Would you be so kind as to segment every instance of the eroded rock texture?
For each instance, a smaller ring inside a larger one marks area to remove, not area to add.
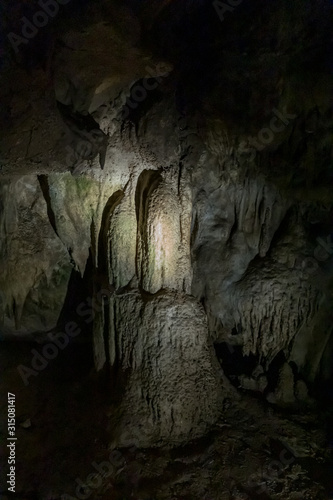
[[[120,410],[121,422],[114,430],[115,442],[122,445],[137,444],[147,447],[152,444],[167,444],[176,445],[185,442],[190,437],[196,437],[204,434],[217,419],[222,410],[222,378],[218,376],[218,366],[210,345],[206,319],[201,307],[193,297],[178,292],[163,292],[152,297],[142,296],[136,292],[128,292],[116,297],[112,303],[112,327],[111,334],[114,339],[110,346],[111,354],[117,364],[117,369],[122,371],[126,379],[126,384]]]
[[[0,215],[2,232],[1,247],[1,272],[0,276],[1,290],[1,297],[0,312],[2,320],[1,334],[6,336],[12,334],[21,334],[49,330],[57,325],[58,319],[65,300],[71,269],[66,248],[53,229],[48,216],[47,206],[39,180],[36,175],[26,175],[3,182],[1,186],[1,198],[2,210]]]
[[[271,8],[259,1],[240,7],[223,26],[216,10],[202,2],[167,2],[129,9],[105,2],[100,10],[90,5],[82,13],[80,29],[74,21],[56,32],[53,51],[44,55],[53,69],[45,73],[38,65],[26,74],[21,59],[3,75],[2,95],[8,109],[2,120],[9,125],[2,135],[0,280],[2,334],[31,336],[55,330],[76,316],[75,291],[82,286],[104,303],[94,314],[93,340],[96,371],[111,370],[123,393],[114,425],[115,442],[123,446],[134,442],[142,446],[182,443],[207,431],[222,410],[224,396],[231,390],[218,364],[212,345],[222,346],[221,367],[232,365],[235,351],[252,363],[250,370],[242,368],[230,378],[245,388],[261,393],[275,403],[289,404],[306,398],[306,385],[331,378],[329,360],[332,352],[330,303],[331,245],[327,239],[331,231],[332,196],[330,191],[332,150],[331,133],[333,118],[328,95],[333,89],[323,48],[328,36],[326,21],[322,27],[317,19],[330,15],[329,2],[297,4],[303,14],[294,27],[298,37],[298,51],[291,33],[292,6],[283,1]],[[289,381],[288,393],[283,394],[284,379]],[[319,251],[324,240],[325,252]]]

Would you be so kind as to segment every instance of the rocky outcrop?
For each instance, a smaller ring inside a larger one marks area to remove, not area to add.
[[[135,190],[131,180],[125,191],[114,197],[108,208],[110,214],[103,219],[107,227],[101,228],[103,245],[99,254],[99,266],[106,271],[116,290],[95,320],[94,335],[94,347],[96,367],[101,370],[107,363],[119,377],[122,373],[124,394],[121,400],[119,411],[119,424],[115,424],[115,441],[120,445],[136,444],[142,446],[169,444],[179,444],[204,433],[221,412],[223,397],[220,369],[214,356],[205,316],[201,306],[191,295],[190,231],[191,215],[191,192],[189,188],[188,175],[185,170],[181,174],[176,170],[171,168],[165,171],[145,170],[138,177]]]
[[[204,434],[217,419],[222,410],[223,394],[222,381],[209,337],[206,320],[202,307],[191,297],[179,292],[163,292],[151,295],[129,292],[114,296],[111,302],[112,315],[110,353],[111,358],[126,379],[126,383],[120,405],[120,422],[113,430],[115,444],[127,446],[133,444],[145,447],[160,445],[177,445]]]
[[[65,301],[69,279],[72,270],[66,248],[55,232],[49,220],[48,209],[39,180],[36,175],[27,175],[1,183],[1,202],[0,225],[1,229],[0,250],[0,286],[2,299],[0,303],[1,334],[6,337],[10,335],[25,336],[34,332],[45,332],[55,327]]]

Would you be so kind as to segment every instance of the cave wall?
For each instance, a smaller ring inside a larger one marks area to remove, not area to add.
[[[296,25],[293,36],[286,28],[292,16],[285,1],[271,9],[260,2],[241,6],[222,31],[219,16],[210,6],[170,2],[132,10],[114,4],[111,12],[91,7],[91,17],[83,12],[80,28],[75,22],[58,31],[52,55],[52,76],[38,65],[28,72],[20,59],[2,75],[2,99],[7,101],[6,129],[1,138],[0,295],[1,334],[7,338],[41,338],[76,313],[68,305],[68,288],[73,272],[92,282],[91,294],[103,298],[103,307],[94,312],[93,343],[96,371],[113,369],[124,392],[115,426],[119,445],[138,437],[140,445],[180,443],[204,433],[220,414],[223,399],[230,389],[222,369],[238,348],[244,358],[255,357],[251,373],[240,375],[236,381],[276,402],[294,402],[298,383],[328,380],[331,345],[331,246],[323,258],[318,249],[318,238],[326,239],[332,230],[331,162],[332,158],[331,130],[333,117],[328,95],[333,90],[324,46],[327,41],[326,20],[320,32],[320,17],[329,2],[311,5]],[[270,379],[271,366],[277,374],[276,395],[273,387],[256,383],[257,373]],[[228,346],[219,367],[212,344]],[[194,28],[207,35],[199,48],[200,35],[192,36]],[[309,66],[315,63],[317,77],[314,82]],[[269,30],[278,18],[280,28]],[[120,29],[131,24],[133,32]],[[268,30],[258,30],[266,21]],[[138,417],[130,412],[135,405]]]

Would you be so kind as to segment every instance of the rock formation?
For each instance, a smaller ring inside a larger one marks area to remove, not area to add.
[[[116,445],[160,446],[180,444],[205,433],[223,411],[223,400],[233,390],[222,371],[236,353],[254,362],[249,374],[241,367],[238,382],[246,389],[257,390],[273,402],[294,403],[294,390],[300,399],[306,398],[305,380],[310,388],[332,376],[329,359],[332,353],[331,290],[332,260],[331,229],[332,199],[332,112],[330,98],[333,88],[324,47],[330,35],[329,22],[320,20],[330,13],[329,1],[303,2],[281,2],[269,8],[259,1],[241,5],[223,23],[213,6],[200,2],[144,2],[142,8],[105,1],[98,7],[91,4],[64,23],[60,19],[54,24],[55,40],[43,57],[51,64],[48,71],[37,63],[28,72],[23,64],[28,58],[21,53],[2,70],[1,99],[7,104],[2,113],[0,200],[0,313],[2,338],[47,339],[47,333],[61,330],[67,322],[76,319],[80,298],[90,297],[91,303],[102,293],[103,306],[94,312],[92,335],[96,370],[113,376],[122,395],[111,425]],[[219,366],[214,348],[224,348]],[[295,376],[294,387],[282,387]],[[102,138],[100,145],[92,131]]]

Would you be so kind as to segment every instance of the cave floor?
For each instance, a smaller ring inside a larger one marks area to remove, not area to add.
[[[245,394],[240,398],[225,400],[224,416],[207,436],[185,446],[167,450],[131,448],[117,451],[117,465],[108,470],[107,477],[98,476],[93,465],[109,462],[110,452],[109,448],[108,422],[112,406],[105,399],[105,386],[93,375],[90,343],[82,343],[69,346],[36,375],[28,378],[29,384],[25,386],[17,370],[18,365],[31,366],[32,349],[41,350],[40,345],[20,342],[2,342],[0,355],[2,404],[1,413],[5,418],[7,403],[7,391],[16,395],[16,494],[6,492],[6,479],[1,481],[1,499],[40,500],[67,500],[71,498],[111,500],[156,500],[191,500],[295,499],[333,499],[333,440],[329,436],[329,412],[308,411],[279,412],[260,400]],[[3,446],[1,474],[8,473],[7,452]],[[2,444],[6,442],[7,430],[4,417],[1,423]],[[81,485],[92,480],[89,488],[78,487],[81,480]]]

